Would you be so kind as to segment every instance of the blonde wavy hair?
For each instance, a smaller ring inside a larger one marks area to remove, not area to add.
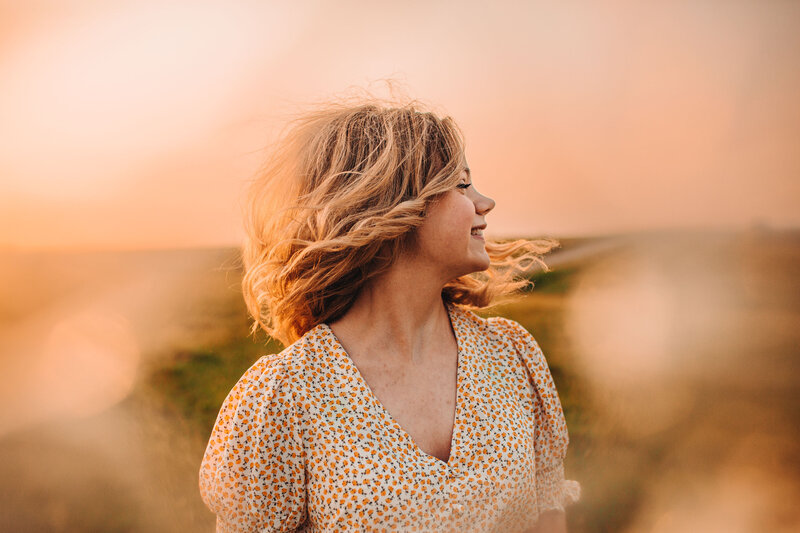
[[[433,202],[457,185],[465,163],[463,134],[451,118],[428,111],[416,101],[399,103],[370,99],[335,101],[316,106],[291,122],[250,184],[244,208],[246,238],[242,247],[243,295],[253,321],[250,333],[255,334],[259,329],[288,346],[321,322],[333,322],[347,311],[365,282],[387,271],[399,255],[410,251],[417,228],[422,225]],[[443,300],[475,310],[504,302],[533,283],[523,275],[534,262],[549,270],[539,255],[561,245],[553,238],[496,241],[486,238],[485,246],[491,261],[488,269],[453,279],[442,288]]]

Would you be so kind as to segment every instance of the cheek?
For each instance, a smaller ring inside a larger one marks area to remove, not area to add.
[[[454,225],[459,232],[469,234],[475,219],[475,204],[470,200],[462,197],[457,210],[454,214]]]
[[[442,221],[440,227],[441,228],[440,235],[449,242],[454,243],[463,243],[471,238],[470,233],[474,218],[474,210],[469,210],[464,208],[463,202],[461,205],[455,205],[449,212],[446,220]]]
[[[457,193],[446,199],[429,212],[426,222],[420,230],[420,237],[428,251],[434,253],[446,253],[445,248],[463,244],[471,238],[470,233],[475,214],[474,204],[463,195]]]

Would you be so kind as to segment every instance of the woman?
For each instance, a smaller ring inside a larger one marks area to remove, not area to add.
[[[483,319],[470,311],[506,298],[529,283],[519,275],[534,261],[559,243],[549,239],[503,243],[485,241],[482,233],[495,202],[477,191],[465,158],[463,138],[452,119],[421,110],[416,103],[391,104],[371,102],[331,104],[300,117],[252,185],[246,220],[244,295],[255,324],[287,346],[281,353],[261,357],[241,378],[224,401],[203,458],[199,477],[202,499],[217,516],[217,531],[566,531],[564,506],[579,499],[580,484],[564,478],[563,462],[569,439],[561,405],[546,361],[535,339],[518,323],[502,317]]]

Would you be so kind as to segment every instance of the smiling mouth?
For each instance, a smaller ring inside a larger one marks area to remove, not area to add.
[[[483,231],[486,227],[485,223],[482,225],[473,227],[471,230],[471,235],[483,238]]]

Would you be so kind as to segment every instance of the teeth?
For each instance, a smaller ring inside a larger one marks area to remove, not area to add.
[[[471,232],[472,235],[478,235],[482,236],[483,235],[483,231],[480,229],[472,229]]]

